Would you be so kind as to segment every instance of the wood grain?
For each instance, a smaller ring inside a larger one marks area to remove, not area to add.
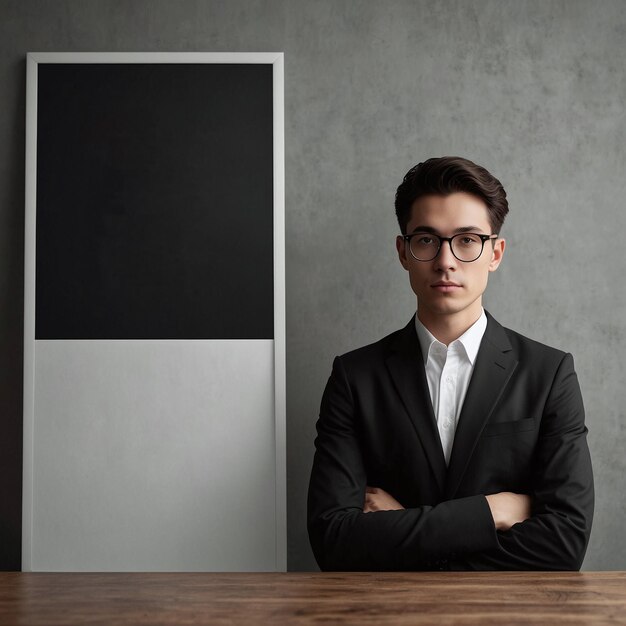
[[[0,573],[0,625],[23,624],[53,626],[59,624],[263,624],[267,626],[286,624],[468,624],[607,624],[626,623],[626,572],[493,572],[313,573],[293,572],[289,573]]]

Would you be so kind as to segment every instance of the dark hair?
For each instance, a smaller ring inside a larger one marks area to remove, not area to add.
[[[408,171],[396,192],[395,203],[396,216],[402,233],[406,235],[406,228],[411,216],[411,209],[416,199],[426,195],[447,195],[457,192],[466,192],[476,196],[485,202],[493,234],[499,232],[509,209],[505,191],[500,181],[482,167],[462,157],[447,156],[438,158],[432,158],[416,165]]]

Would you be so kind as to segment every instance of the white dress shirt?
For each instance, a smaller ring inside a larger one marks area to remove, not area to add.
[[[446,463],[448,465],[460,412],[469,384],[476,358],[487,324],[487,319],[483,309],[480,317],[464,334],[447,346],[436,339],[415,315],[416,329],[422,352],[430,395]]]

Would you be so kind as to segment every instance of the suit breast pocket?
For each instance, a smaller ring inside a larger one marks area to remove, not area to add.
[[[532,464],[534,451],[538,434],[538,420],[534,418],[525,418],[511,421],[487,423],[484,428],[477,447],[476,462],[480,470],[480,475],[485,479],[484,493],[493,493],[497,491],[511,491],[519,493],[527,493],[532,473]]]
[[[487,423],[485,426],[482,433],[484,437],[490,437],[531,431],[535,430],[535,418],[524,418],[524,419],[502,422]]]

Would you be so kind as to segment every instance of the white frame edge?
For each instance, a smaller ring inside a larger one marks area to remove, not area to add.
[[[37,110],[37,61],[28,54],[27,61],[26,129],[25,164],[25,231],[24,270],[25,274],[24,287],[24,371],[23,394],[23,444],[22,519],[22,571],[32,571],[33,486],[34,406],[35,304],[36,203]]]
[[[286,448],[286,309],[285,296],[286,292],[285,273],[285,166],[284,141],[284,53],[278,53],[273,62],[273,114],[274,143],[273,150],[274,172],[274,275],[275,279],[274,298],[274,360],[275,382],[275,429],[276,479],[276,571],[287,571]]]
[[[271,64],[273,68],[273,131],[274,237],[274,347],[276,494],[276,571],[287,571],[286,450],[286,329],[285,306],[285,177],[284,154],[284,54],[280,52],[240,52],[236,53],[172,52],[146,52],[38,53],[27,53],[27,67],[25,189],[24,328],[23,465],[22,544],[22,571],[32,571],[34,406],[35,310],[36,198],[37,136],[37,80],[39,63],[224,63]]]

